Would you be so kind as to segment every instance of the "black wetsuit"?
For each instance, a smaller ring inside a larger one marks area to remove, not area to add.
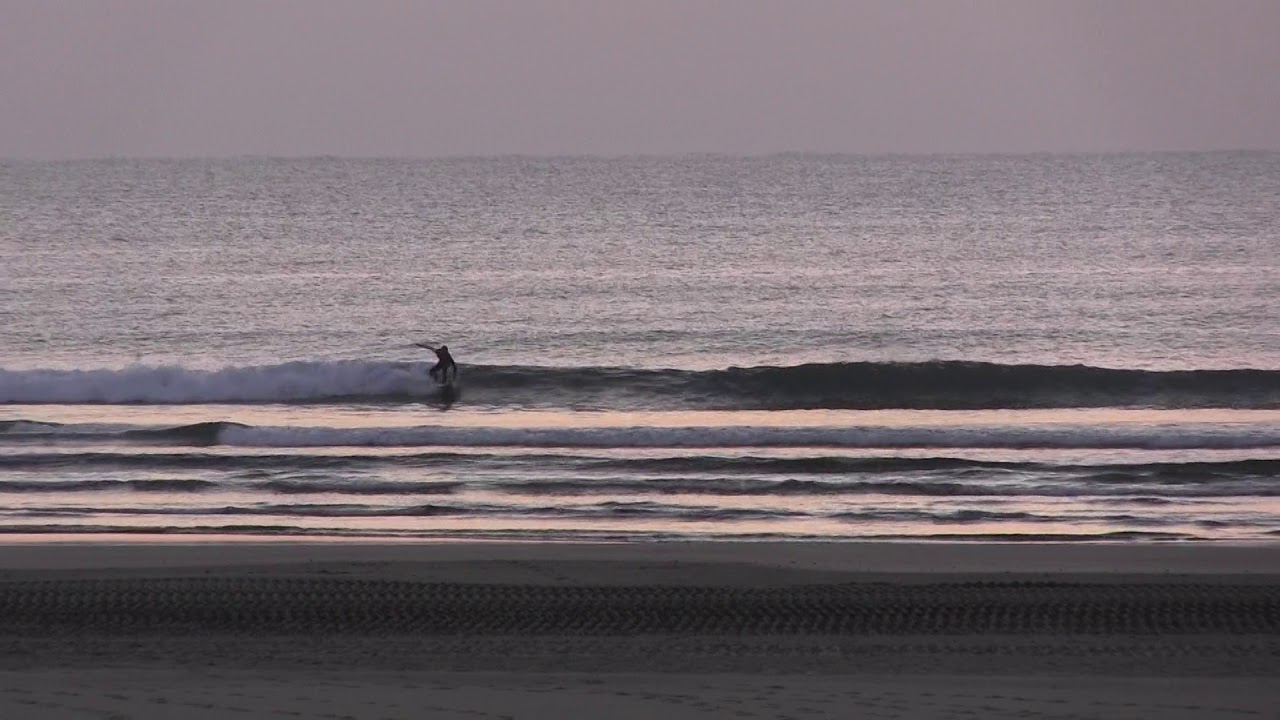
[[[437,356],[438,362],[429,370],[429,375],[438,382],[442,382],[447,378],[447,373],[451,368],[456,370],[456,364],[448,351],[447,346],[442,346],[441,348],[433,350]]]

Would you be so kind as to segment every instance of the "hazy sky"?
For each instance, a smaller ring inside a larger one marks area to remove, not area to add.
[[[392,2],[270,1],[0,0],[0,157],[48,157],[266,154],[407,155],[831,151],[884,152],[1280,148],[1280,0],[925,1],[555,0]]]

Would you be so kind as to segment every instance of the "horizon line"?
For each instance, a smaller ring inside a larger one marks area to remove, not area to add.
[[[324,153],[274,153],[110,154],[59,157],[7,155],[0,156],[0,163],[64,163],[118,161],[203,161],[254,160],[421,161],[494,160],[605,160],[701,158],[756,159],[795,157],[895,158],[930,158],[1094,156],[1269,154],[1280,153],[1280,147],[1238,147],[1234,148],[1164,149],[1032,150],[938,151],[848,151],[798,150],[743,152],[721,151],[620,152],[614,153],[580,152],[537,152],[364,154]]]

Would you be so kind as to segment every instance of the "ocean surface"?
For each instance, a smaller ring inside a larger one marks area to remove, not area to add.
[[[889,157],[818,156],[615,158],[97,160],[78,162],[0,162],[0,534],[184,538],[193,535],[549,539],[799,538],[1138,541],[1280,541],[1280,153]],[[414,342],[447,343],[461,367],[459,395],[445,398],[426,376],[434,358]]]

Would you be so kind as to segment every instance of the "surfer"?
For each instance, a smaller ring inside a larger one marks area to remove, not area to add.
[[[445,384],[456,372],[457,366],[450,354],[447,345],[441,345],[438,349],[427,345],[423,345],[428,349],[432,350],[437,356],[437,363],[429,371],[429,376],[433,378],[438,384]]]

